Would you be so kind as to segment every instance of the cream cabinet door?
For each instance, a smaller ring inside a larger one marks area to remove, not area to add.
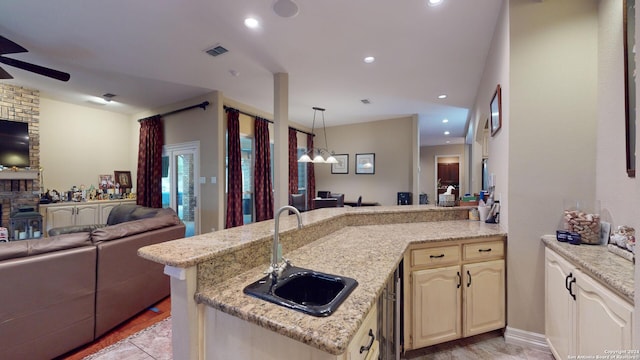
[[[464,289],[463,302],[463,319],[464,325],[463,336],[466,337],[505,327],[505,271],[504,260],[496,260],[479,263],[463,265],[463,285]]]
[[[107,204],[100,204],[100,216],[99,223],[103,224],[107,224],[108,217],[112,209],[116,206],[120,204],[121,203],[109,203]]]
[[[573,346],[573,331],[574,301],[569,290],[569,286],[576,287],[573,283],[576,277],[576,269],[567,261],[546,247],[545,254],[545,334],[547,342],[553,354],[556,359],[567,359],[569,354],[574,353]]]
[[[575,305],[575,355],[607,355],[606,350],[632,350],[632,320],[633,306],[614,293],[579,271],[576,283],[573,288],[576,296]]]
[[[91,205],[87,205],[77,206],[75,212],[76,213],[75,218],[75,225],[88,225],[97,224],[99,221],[100,212],[99,214],[99,204],[93,204]]]
[[[46,229],[47,231],[53,228],[68,226],[74,225],[75,217],[75,206],[58,206],[54,207],[47,208],[46,215],[47,216],[46,223]]]
[[[373,307],[365,318],[360,328],[357,332],[349,345],[345,355],[345,360],[359,360],[378,359],[377,355],[373,357],[376,352],[379,353],[379,342],[377,338],[379,332],[377,326],[378,315],[376,307]]]
[[[451,340],[460,338],[462,334],[461,327],[461,282],[460,265],[448,267],[416,271],[412,272],[412,296],[414,313],[411,319],[413,323],[412,328],[413,344],[412,348],[419,348]]]

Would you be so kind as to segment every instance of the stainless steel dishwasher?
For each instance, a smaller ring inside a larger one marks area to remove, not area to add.
[[[382,293],[378,300],[378,321],[380,348],[380,360],[399,360],[401,349],[401,305],[402,289],[401,291],[402,281],[402,260],[393,274],[388,280]]]

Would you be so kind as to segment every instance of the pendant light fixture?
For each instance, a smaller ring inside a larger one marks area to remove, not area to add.
[[[314,113],[312,125],[312,136],[315,136],[314,129],[315,131],[315,125],[316,115],[319,110],[322,115],[322,123],[324,135],[325,147],[323,148],[313,147],[315,148],[310,149],[299,158],[297,162],[312,163],[326,163],[331,164],[338,163],[337,159],[333,155],[335,153],[328,151],[326,129],[324,117],[325,108],[313,107]]]

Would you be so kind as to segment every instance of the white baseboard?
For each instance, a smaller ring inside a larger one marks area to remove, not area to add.
[[[550,349],[546,341],[544,334],[535,333],[523,330],[517,329],[507,326],[504,334],[505,342],[509,344],[524,346],[551,353]]]

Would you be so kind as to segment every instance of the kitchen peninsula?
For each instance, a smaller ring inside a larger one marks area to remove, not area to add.
[[[171,276],[174,359],[212,359],[229,357],[230,352],[237,358],[270,358],[277,354],[305,354],[314,359],[346,359],[352,340],[357,337],[362,324],[375,314],[376,303],[387,281],[404,257],[410,245],[438,243],[442,244],[469,239],[503,239],[507,236],[498,225],[468,220],[468,208],[461,207],[445,208],[418,205],[414,206],[386,206],[366,208],[325,208],[301,214],[304,228],[298,230],[295,216],[282,216],[280,220],[280,242],[283,247],[283,255],[296,266],[354,278],[359,285],[330,317],[314,317],[245,295],[241,289],[263,276],[269,262],[274,225],[272,220],[142,248],[138,251],[142,257],[164,264],[166,273]]]

